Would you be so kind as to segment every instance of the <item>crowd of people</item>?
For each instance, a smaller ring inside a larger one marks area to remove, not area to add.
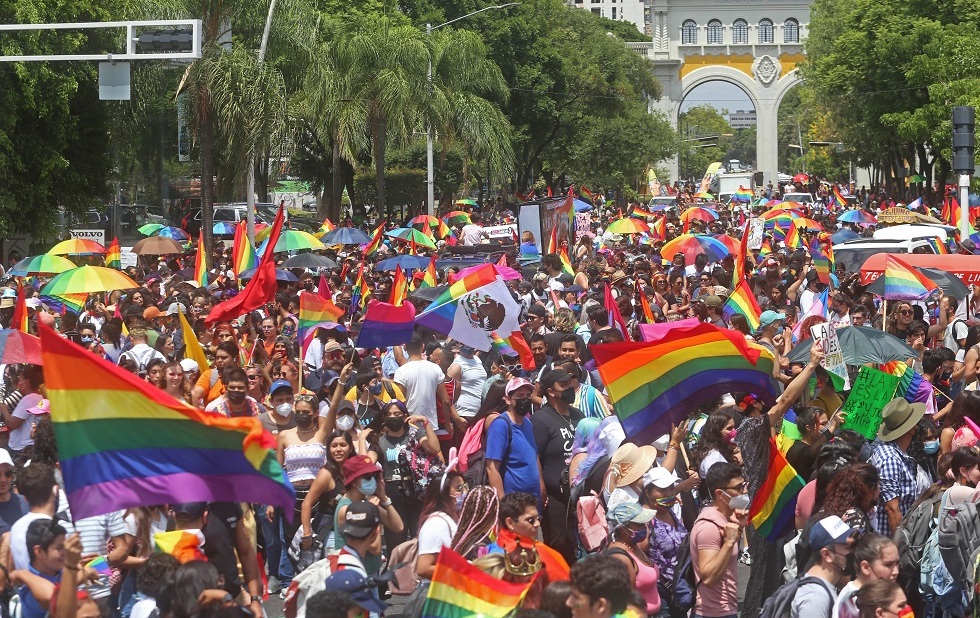
[[[277,457],[297,495],[291,511],[261,504],[189,503],[146,506],[73,522],[60,475],[57,439],[40,365],[7,365],[0,394],[0,584],[22,618],[198,616],[263,614],[263,599],[280,594],[289,611],[315,618],[385,614],[389,593],[409,594],[403,613],[419,616],[442,550],[451,549],[496,579],[530,584],[517,614],[530,618],[607,618],[614,615],[719,618],[760,614],[816,617],[964,616],[971,612],[975,564],[966,565],[968,576],[945,568],[935,542],[907,562],[895,545],[935,517],[972,503],[980,476],[980,450],[971,423],[980,421],[977,383],[980,336],[974,296],[883,304],[841,267],[833,273],[827,316],[813,315],[812,305],[824,287],[805,248],[712,259],[661,254],[660,247],[686,226],[668,212],[664,240],[603,234],[603,217],[567,249],[574,273],[552,252],[528,262],[533,234],[503,248],[505,261],[525,277],[508,280],[534,367],[518,356],[474,349],[419,325],[408,343],[379,350],[356,347],[364,310],[352,280],[361,263],[373,298],[388,299],[393,273],[372,268],[382,254],[365,259],[355,247],[328,251],[341,265],[330,272],[295,271],[299,281],[280,283],[274,302],[234,319],[205,327],[207,313],[234,288],[231,248],[215,248],[210,280],[222,282],[204,289],[178,274],[187,264],[178,256],[127,269],[140,288],[90,296],[81,312],[55,312],[37,294],[27,299],[32,331],[44,323],[94,356],[115,364],[189,405],[225,417],[256,417],[277,442]],[[627,437],[590,348],[631,339],[650,318],[659,323],[694,318],[741,334],[772,352],[779,399],[766,407],[758,392],[737,392],[693,407],[653,444],[635,444]],[[836,327],[874,325],[911,346],[908,363],[934,388],[928,402],[910,403],[899,396],[884,407],[880,432],[872,441],[844,427],[845,393],[836,391],[819,344],[800,362],[789,362],[789,352],[822,320]],[[771,444],[777,444],[806,484],[796,500],[795,531],[774,543],[749,524],[749,505],[767,479]],[[342,323],[319,330],[306,351],[298,339],[299,292],[326,294],[347,313]],[[731,292],[736,259],[742,259],[761,312],[758,329],[722,309]],[[464,245],[488,242],[480,225],[506,221],[509,213],[484,212],[458,231]],[[717,222],[692,224],[695,230],[742,238],[739,213],[723,209]],[[183,313],[208,356],[208,367],[184,356]],[[12,286],[0,293],[0,325],[10,328],[16,292]],[[177,551],[160,551],[174,532],[195,541]],[[626,331],[610,319],[607,290],[623,318]],[[453,282],[458,267],[440,270],[439,284]],[[829,215],[819,220],[832,232],[836,225]]]

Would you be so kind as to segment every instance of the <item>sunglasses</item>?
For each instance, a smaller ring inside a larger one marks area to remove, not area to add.
[[[315,402],[317,398],[313,395],[309,394],[299,394],[294,397],[294,401],[298,401]]]
[[[902,315],[912,315],[913,313],[912,311],[908,310],[900,310],[898,313]]]

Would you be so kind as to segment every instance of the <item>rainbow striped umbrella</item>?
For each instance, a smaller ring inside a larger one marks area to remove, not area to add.
[[[25,258],[12,267],[8,272],[10,275],[23,277],[27,276],[57,274],[77,267],[78,266],[69,260],[58,255],[42,254],[37,256],[33,256]]]
[[[699,220],[705,222],[711,222],[719,219],[718,213],[713,209],[702,207],[692,207],[687,209],[681,214],[680,218],[682,222],[688,223],[694,220]]]
[[[436,247],[434,240],[420,231],[410,227],[404,228],[397,228],[385,234],[388,237],[402,242],[409,243],[414,242],[417,246],[435,249]]]
[[[650,232],[649,226],[644,222],[634,218],[627,217],[612,221],[605,230],[610,233],[621,234],[641,234]]]
[[[837,216],[837,222],[842,222],[856,224],[864,226],[873,225],[877,224],[877,219],[871,214],[859,209],[851,209]]]
[[[422,226],[427,222],[431,227],[435,227],[439,225],[440,219],[434,216],[430,215],[418,215],[409,221],[409,226]]]
[[[298,230],[287,229],[282,231],[274,248],[274,253],[307,249],[316,250],[321,250],[325,249],[324,244],[310,233]],[[259,250],[259,254],[263,254],[264,248]]]
[[[769,219],[784,214],[794,215],[802,217],[803,216],[803,212],[797,209],[790,207],[777,207],[766,211],[759,215],[760,218]]]
[[[724,242],[710,235],[682,234],[663,245],[660,252],[662,256],[671,258],[678,253],[683,253],[688,263],[693,263],[697,255],[706,255],[710,261],[718,261],[731,253]]]
[[[812,230],[823,231],[823,226],[818,222],[810,218],[803,217],[795,219],[795,223],[798,229],[803,229]]]
[[[696,199],[700,199],[712,201],[716,198],[713,195],[707,192],[701,192],[695,193],[693,197]]]
[[[41,291],[41,295],[64,295],[139,288],[138,284],[121,271],[110,268],[85,265],[56,275]]]
[[[713,234],[711,236],[726,246],[730,255],[738,255],[740,251],[740,245],[739,241],[726,234]]]
[[[471,219],[469,214],[463,211],[451,211],[442,217],[443,221],[450,225],[465,224],[471,223]]]
[[[106,250],[104,246],[94,241],[84,239],[72,238],[58,243],[47,252],[50,255],[79,255],[104,254]]]

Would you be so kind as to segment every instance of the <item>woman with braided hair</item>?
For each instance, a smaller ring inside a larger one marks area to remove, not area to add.
[[[462,506],[458,520],[458,527],[452,541],[452,547],[455,551],[469,560],[473,560],[487,553],[487,547],[490,542],[490,535],[497,523],[499,504],[495,491],[490,486],[477,486],[468,492]]]

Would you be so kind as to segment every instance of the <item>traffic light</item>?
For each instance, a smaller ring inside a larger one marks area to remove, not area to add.
[[[975,137],[974,133],[975,109],[969,106],[957,106],[952,108],[952,169],[959,174],[973,174],[975,169]]]
[[[193,31],[189,29],[174,29],[170,30],[145,30],[138,37],[137,44],[144,52],[189,52],[193,50]]]

